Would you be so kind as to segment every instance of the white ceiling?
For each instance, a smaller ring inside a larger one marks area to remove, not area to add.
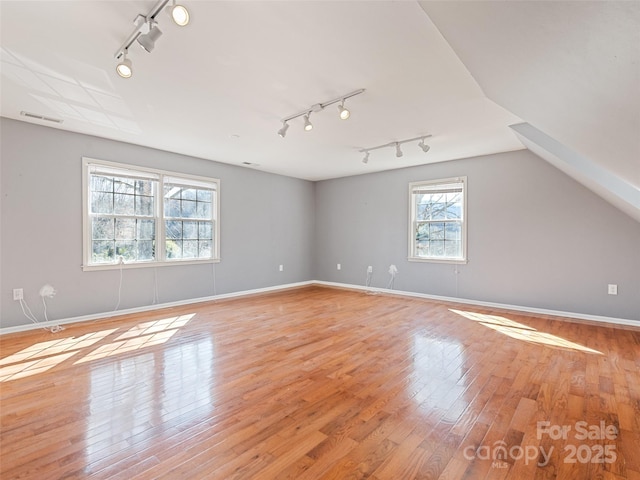
[[[640,1],[538,1],[420,2],[423,8],[490,99],[522,118],[526,123],[514,128],[525,145],[540,156],[585,185],[640,222]]]
[[[353,1],[219,1],[183,0],[190,10],[192,22],[184,29],[175,25],[162,13],[158,18],[163,34],[150,54],[133,44],[130,55],[135,75],[127,81],[116,76],[114,54],[134,28],[132,19],[151,10],[155,1],[1,1],[2,89],[1,116],[22,120],[21,110],[64,119],[61,128],[232,164],[256,163],[261,170],[312,180],[317,180],[525,148],[508,126],[522,121],[487,97],[417,2]],[[366,92],[347,101],[353,115],[346,121],[339,120],[336,104],[310,117],[315,127],[311,133],[302,131],[302,119],[293,120],[284,140],[277,135],[281,119],[363,87]],[[403,145],[404,156],[398,160],[392,147],[372,152],[368,165],[362,164],[359,150],[426,134],[432,134],[430,152],[424,154],[415,143]]]
[[[175,26],[162,13],[158,18],[163,33],[151,55],[132,45],[133,77],[127,81],[116,76],[114,54],[131,32],[136,14],[147,14],[156,1],[0,1],[2,72],[0,115],[24,121],[21,110],[64,119],[61,128],[232,164],[254,163],[261,170],[312,180],[317,180],[521,149],[524,143],[544,158],[545,149],[520,135],[527,130],[556,144],[569,154],[545,158],[580,181],[593,170],[615,176],[616,182],[599,181],[594,176],[585,184],[640,221],[640,1],[390,1],[226,1],[183,0],[191,12],[192,22],[185,28]],[[302,119],[293,120],[284,140],[276,134],[283,118],[362,87],[367,91],[347,101],[353,117],[339,121],[335,104],[310,117],[315,127],[311,133],[302,131]],[[431,149],[426,155],[414,144],[403,145],[404,156],[398,160],[392,147],[374,151],[367,166],[358,150],[431,133]],[[620,185],[629,195],[622,199],[611,185]],[[510,124],[531,125],[516,135]]]
[[[515,2],[493,1],[469,2],[422,2],[423,7],[489,98],[556,139],[590,159],[604,163],[610,171],[640,187],[640,1],[533,1]]]

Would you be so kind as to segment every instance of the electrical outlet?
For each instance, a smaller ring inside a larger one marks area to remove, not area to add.
[[[339,262],[337,265],[337,270],[341,270],[341,265]]]
[[[21,288],[16,288],[18,289],[13,289],[13,299],[17,301],[23,299],[23,289]]]
[[[611,295],[617,295],[618,291],[617,293],[618,288],[617,284],[608,284],[608,294]]]
[[[279,266],[279,270],[281,273],[284,269],[284,268],[282,264],[280,265]]]
[[[372,266],[368,266],[367,269],[367,273],[371,273],[373,272],[373,268]]]

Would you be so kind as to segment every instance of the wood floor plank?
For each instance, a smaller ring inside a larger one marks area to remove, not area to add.
[[[4,479],[245,479],[250,480],[383,479],[564,479],[640,480],[640,328],[617,328],[551,317],[314,286],[260,295],[178,307],[70,325],[60,332],[33,331],[0,336],[0,478]],[[608,457],[596,457],[607,448]]]

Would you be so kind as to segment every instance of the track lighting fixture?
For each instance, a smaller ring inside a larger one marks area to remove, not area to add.
[[[158,38],[162,35],[162,31],[158,27],[156,22],[152,19],[148,21],[148,27],[149,29],[148,33],[144,34],[138,36],[137,41],[142,47],[143,49],[149,53],[151,53],[155,47],[155,43]]]
[[[426,135],[422,136],[399,141],[389,142],[389,143],[373,147],[362,149],[358,151],[366,154],[362,161],[363,164],[367,164],[369,159],[369,155],[370,151],[388,147],[395,147],[396,151],[395,155],[398,159],[404,155],[400,147],[402,144],[419,140],[418,145],[425,153],[430,150],[430,146],[425,144],[424,141],[427,138],[431,137],[433,135]]]
[[[166,7],[166,11],[175,23],[179,26],[186,26],[189,22],[190,18],[188,10],[182,5],[175,3],[175,0],[172,0],[171,4]]]
[[[304,115],[304,130],[307,131],[311,131],[313,128],[313,126],[309,119],[311,112],[307,113],[309,114]]]
[[[338,107],[338,108],[340,119],[345,120],[349,118],[350,116],[350,111],[344,107],[344,98],[341,103]]]
[[[425,154],[426,153],[430,150],[430,146],[424,143],[424,138],[422,138],[418,144],[418,148],[419,146]]]
[[[130,78],[132,75],[132,64],[131,60],[127,58],[129,47],[135,42],[141,45],[144,50],[150,53],[155,47],[155,43],[162,34],[155,17],[166,7],[166,11],[177,25],[184,26],[189,23],[190,17],[188,10],[182,5],[176,4],[176,0],[158,0],[155,6],[146,15],[138,14],[134,20],[135,28],[116,52],[115,57],[119,62],[116,67],[117,74],[123,78]]]
[[[400,144],[396,142],[395,147],[396,145],[396,157],[399,158],[403,156],[403,153],[400,147]]]
[[[278,135],[283,138],[286,136],[286,133],[289,127],[289,125],[287,122],[283,122],[283,124],[282,128],[278,131]]]
[[[314,127],[309,120],[311,113],[316,113],[321,111],[328,106],[340,102],[338,107],[340,118],[344,120],[348,119],[350,116],[350,112],[344,105],[345,100],[349,98],[363,93],[366,89],[359,89],[329,101],[312,105],[310,108],[282,119],[283,124],[287,124],[289,121],[299,117],[304,117],[304,130],[309,131]],[[277,132],[281,136],[285,136],[280,134],[281,130]]]
[[[128,52],[126,49],[123,53],[122,60],[117,64],[116,70],[119,76],[123,78],[128,78],[132,76],[132,64],[131,60],[126,57]]]

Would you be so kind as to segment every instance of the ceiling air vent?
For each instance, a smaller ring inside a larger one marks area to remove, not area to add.
[[[62,124],[64,120],[56,118],[50,117],[24,111],[20,111],[20,115],[30,118],[46,121],[55,123],[60,124]]]

